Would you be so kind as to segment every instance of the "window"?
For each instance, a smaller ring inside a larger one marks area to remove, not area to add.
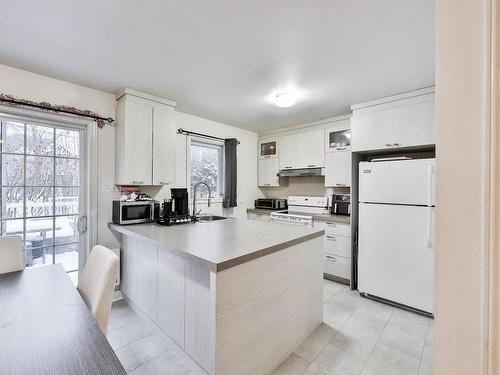
[[[221,197],[223,193],[223,145],[219,144],[193,140],[191,143],[191,190],[198,182],[205,182],[210,188],[212,197]],[[198,197],[204,198],[208,198],[208,190],[203,184],[197,189]]]

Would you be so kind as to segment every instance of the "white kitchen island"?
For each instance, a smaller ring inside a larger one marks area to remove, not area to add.
[[[209,374],[228,375],[268,375],[283,362],[314,330],[322,322],[322,279],[323,275],[322,230],[241,219],[228,219],[219,221],[164,227],[155,224],[121,225],[109,224],[110,229],[122,234],[122,271],[121,288],[126,297],[168,335]]]

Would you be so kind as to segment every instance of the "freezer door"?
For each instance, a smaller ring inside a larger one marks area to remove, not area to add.
[[[434,274],[435,270],[434,227],[435,223],[433,207],[400,206],[394,205],[368,204],[360,204],[359,209],[358,280],[358,288],[360,292],[366,293],[389,300],[427,312],[434,313]]]
[[[359,165],[359,202],[367,202],[399,204],[435,206],[435,159],[419,159],[417,160],[407,160],[376,162],[361,162]]]

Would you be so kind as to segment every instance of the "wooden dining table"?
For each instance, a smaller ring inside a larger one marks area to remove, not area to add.
[[[61,265],[55,264],[0,275],[0,373],[12,375],[53,375],[57,374],[88,375],[120,375],[127,374],[106,338],[100,330],[93,316],[75,287]]]

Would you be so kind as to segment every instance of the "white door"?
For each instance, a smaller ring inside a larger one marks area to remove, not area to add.
[[[279,177],[276,175],[279,171],[278,158],[271,158],[269,159],[262,159],[258,160],[258,186],[264,187],[273,186],[279,186]]]
[[[295,133],[290,135],[285,135],[280,137],[278,141],[279,155],[279,170],[287,169],[291,169],[296,167],[296,155],[297,151],[296,146],[296,137]]]
[[[154,106],[153,121],[153,184],[171,186],[175,185],[176,169],[176,125],[174,117],[175,113],[173,108],[162,104],[157,104]]]
[[[325,186],[351,186],[351,150],[344,150],[342,151],[336,151],[330,152],[326,154],[325,163]]]
[[[373,202],[399,204],[426,205],[430,206],[435,205],[435,159],[419,159],[417,160],[391,161],[379,162],[361,162],[359,165],[359,202]]]
[[[22,237],[27,267],[49,264],[61,263],[67,272],[77,273],[85,258],[88,242],[86,231],[87,200],[86,133],[85,127],[70,126],[66,127],[30,122],[0,118],[1,138],[2,139],[0,156],[1,162],[1,235],[18,235]]]
[[[373,204],[363,204],[359,204],[358,281],[359,292],[366,293],[431,313],[434,313],[434,274],[435,270],[434,231],[434,208],[426,207]]]

